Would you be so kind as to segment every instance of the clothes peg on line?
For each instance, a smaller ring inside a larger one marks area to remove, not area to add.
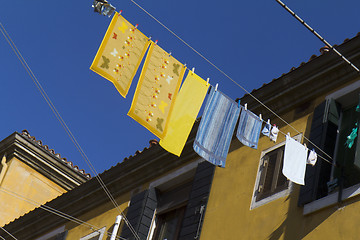
[[[156,44],[157,46],[158,40],[155,40],[154,44],[155,42],[155,46]]]
[[[245,110],[247,110],[247,104],[246,102],[244,106]]]
[[[169,58],[172,54],[172,53],[170,50],[169,54]]]
[[[270,124],[270,119],[269,120],[268,118],[267,123]]]
[[[139,25],[140,24],[136,24],[135,27],[135,29],[137,29]]]
[[[210,78],[207,78],[207,82],[206,86],[210,85],[209,84],[209,82]]]
[[[218,82],[215,87],[215,91],[217,91],[218,86]]]
[[[195,67],[193,67],[192,70],[193,74],[195,71]]]
[[[262,118],[262,114],[259,114],[259,117],[261,121],[263,121]]]

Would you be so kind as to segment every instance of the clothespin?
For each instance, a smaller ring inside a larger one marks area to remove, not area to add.
[[[210,78],[207,78],[207,82],[206,86],[210,85],[209,84],[209,82]]]
[[[154,44],[157,45],[158,41],[159,40],[155,40]]]
[[[287,134],[288,137],[291,137],[289,131]],[[274,124],[274,126],[275,126],[275,125]]]
[[[259,117],[261,121],[263,121],[262,118],[262,114],[259,114]]]
[[[307,147],[306,143],[302,144],[305,146],[306,149]]]
[[[267,124],[270,124],[270,119],[268,119],[267,122]]]
[[[172,53],[170,50],[169,54],[169,58],[172,54]]]
[[[196,72],[195,71],[195,67],[192,68],[192,73]]]
[[[215,87],[215,91],[217,91],[218,86],[218,82]]]
[[[240,98],[238,101],[238,108],[240,108]]]
[[[246,102],[244,106],[245,110],[247,110],[247,104]]]
[[[135,27],[135,29],[137,29],[139,25],[140,24],[136,24]]]
[[[149,41],[153,38],[151,37],[152,36],[148,37],[148,41]]]
[[[120,10],[118,14],[120,16],[123,10]]]

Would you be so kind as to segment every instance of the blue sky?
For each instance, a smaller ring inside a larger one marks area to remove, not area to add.
[[[100,173],[145,147],[149,146],[148,140],[157,138],[127,115],[138,78],[137,74],[126,99],[122,98],[111,83],[93,72],[89,68],[109,24],[111,19],[94,13],[91,7],[92,1],[35,1],[16,0],[2,2],[0,20],[10,35],[27,62],[96,169]],[[301,62],[307,62],[312,54],[320,55],[319,49],[325,45],[299,23],[274,0],[246,1],[225,0],[221,1],[189,0],[178,1],[166,0],[150,1],[138,0],[137,2],[237,82],[249,91],[256,89],[287,72],[293,67],[298,67]],[[0,108],[1,116],[0,140],[16,131],[20,132],[24,129],[76,165],[90,172],[84,161],[28,75],[21,65],[2,35],[0,35],[0,65],[1,81]],[[156,40],[161,47],[190,68],[195,67],[195,72],[205,79],[209,76],[211,85],[219,84],[219,89],[233,99],[243,96],[245,92],[235,85],[136,6],[130,0],[110,1],[118,10],[123,10],[123,16],[133,24],[139,24],[139,30]],[[332,44],[341,44],[344,39],[354,37],[360,30],[360,20],[358,16],[360,1],[350,0],[339,1],[331,0],[321,0],[315,1],[306,0],[284,2]]]

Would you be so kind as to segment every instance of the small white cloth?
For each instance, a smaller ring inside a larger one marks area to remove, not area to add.
[[[269,136],[272,141],[276,142],[277,140],[279,129],[274,125],[271,130],[270,132],[270,136]]]
[[[306,167],[307,159],[307,154],[308,150],[306,147],[289,136],[286,136],[286,140],[284,153],[283,174],[290,180],[295,183],[302,185],[304,185],[304,179]]]
[[[307,164],[311,164],[313,167],[316,163],[317,159],[317,155],[315,151],[313,150],[311,150],[308,157],[307,162]]]

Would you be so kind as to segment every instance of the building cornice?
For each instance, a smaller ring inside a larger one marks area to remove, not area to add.
[[[37,144],[26,137],[16,132],[15,132],[0,142],[0,156],[6,155],[8,161],[15,157],[46,177],[64,189],[68,191],[74,188],[87,181],[88,179],[85,175],[70,168],[66,163],[61,161],[55,154],[51,154],[50,152],[45,150],[42,146],[38,146]]]
[[[162,149],[160,145],[156,144],[139,152],[134,156],[120,163],[99,175],[102,180],[113,197],[116,198],[156,178],[173,170],[182,165],[195,160],[200,157],[193,151],[192,145],[196,135],[196,132],[199,122],[195,124],[183,151],[182,155],[178,157]],[[47,203],[46,205],[72,216],[78,217],[86,213],[103,204],[109,203],[109,199],[97,180],[95,176],[91,180]],[[3,227],[19,239],[32,239],[45,233],[62,224],[67,223],[67,220],[52,214],[40,208],[38,208],[21,217]]]
[[[298,68],[294,69],[288,73],[253,91],[250,93],[264,104],[279,115],[283,114],[299,106],[304,103],[313,101],[314,99],[355,80],[359,75],[353,68],[342,60],[338,55],[331,51],[328,51],[317,57],[312,58],[309,62],[303,64]],[[336,49],[349,59],[355,66],[360,66],[360,36],[356,36],[340,45]],[[257,114],[261,114],[266,118],[272,118],[275,116],[271,112],[247,93],[241,99],[242,104],[247,103],[249,109]]]

